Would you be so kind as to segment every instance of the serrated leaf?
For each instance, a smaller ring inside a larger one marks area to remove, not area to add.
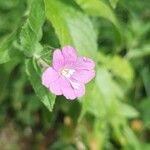
[[[41,80],[41,74],[39,74],[39,73],[35,67],[34,67],[32,59],[30,60],[26,60],[26,72],[33,87],[37,96],[39,97],[42,102],[47,108],[50,111],[52,111],[55,101],[55,97],[52,93],[51,94],[49,90],[42,85]]]
[[[58,0],[53,1],[51,0],[45,0],[45,3],[46,15],[49,21],[51,21],[52,24],[60,41],[61,45],[62,46],[70,44],[71,45],[75,46],[77,50],[78,50],[80,54],[88,56],[95,58],[97,54],[97,50],[96,35],[93,26],[91,22],[87,16],[77,9],[62,2]]]
[[[44,4],[43,0],[32,0],[31,3],[31,7],[30,7],[28,19],[26,21],[22,29],[20,36],[21,45],[23,46],[23,50],[26,55],[29,56],[33,56],[34,54],[35,53],[41,51],[40,46],[36,46],[38,45],[42,35],[42,26],[45,20],[45,17]]]

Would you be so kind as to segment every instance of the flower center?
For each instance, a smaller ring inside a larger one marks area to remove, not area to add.
[[[61,75],[62,75],[67,78],[70,78],[73,74],[75,71],[74,69],[68,69],[66,68],[61,70]]]

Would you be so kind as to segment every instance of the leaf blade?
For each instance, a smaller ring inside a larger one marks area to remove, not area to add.
[[[39,42],[42,36],[42,26],[45,20],[45,17],[44,4],[43,0],[32,0],[31,2],[31,6],[29,12],[30,10],[28,18],[22,28],[22,30],[20,34],[20,42],[23,48],[23,50],[26,56],[30,56],[29,57],[34,55],[34,53],[41,51],[41,47],[39,46]]]
[[[32,60],[26,60],[26,72],[36,94],[40,99],[43,104],[47,107],[49,111],[52,111],[55,101],[55,96],[48,91],[49,90],[45,88],[41,83],[40,73],[39,75],[35,68],[33,64]]]
[[[97,47],[96,38],[97,38],[92,24],[88,17],[78,10],[73,7],[69,7],[65,4],[58,0],[55,1],[45,0],[45,3],[46,15],[49,21],[51,21],[52,24],[55,29],[57,35],[59,39],[61,46],[67,45],[69,44],[75,46],[77,50],[78,50],[80,54],[85,55],[91,56],[95,57],[97,52]]]

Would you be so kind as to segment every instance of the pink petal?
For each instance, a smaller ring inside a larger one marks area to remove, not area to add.
[[[56,49],[53,54],[53,67],[57,70],[61,69],[64,65],[64,58],[60,49]]]
[[[51,67],[48,68],[43,72],[42,77],[42,84],[48,88],[49,88],[50,83],[55,81],[58,80],[59,76],[57,72]]]
[[[74,66],[74,68],[79,69],[88,69],[89,70],[94,69],[95,65],[95,63],[92,59],[85,57],[78,57],[78,58]]]
[[[52,93],[56,95],[62,95],[62,93],[60,85],[60,77],[59,79],[51,83],[50,82],[50,87],[49,88]]]
[[[61,89],[63,94],[66,98],[67,99],[68,99],[72,100],[76,98],[76,96],[74,90],[69,82],[69,81],[64,78],[61,78],[60,83]]]
[[[77,70],[72,76],[72,78],[76,80],[81,83],[87,83],[95,77],[95,71],[93,70]]]
[[[80,83],[80,85],[79,89],[74,89],[75,95],[78,97],[82,97],[85,93],[85,85]]]
[[[63,46],[62,53],[63,55],[65,60],[65,64],[72,64],[76,62],[77,58],[76,50],[72,47],[70,46],[65,46],[64,48]]]

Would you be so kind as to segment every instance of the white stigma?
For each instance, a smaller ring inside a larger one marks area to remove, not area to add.
[[[61,75],[68,79],[68,80],[73,88],[75,89],[79,89],[80,88],[80,84],[75,82],[70,79],[70,78],[73,74],[75,71],[74,69],[67,69],[65,68],[61,70]]]
[[[61,75],[62,75],[67,78],[70,78],[73,74],[75,71],[74,69],[62,69],[61,71]]]
[[[82,58],[84,59],[82,60],[87,61],[87,58],[85,57]]]

